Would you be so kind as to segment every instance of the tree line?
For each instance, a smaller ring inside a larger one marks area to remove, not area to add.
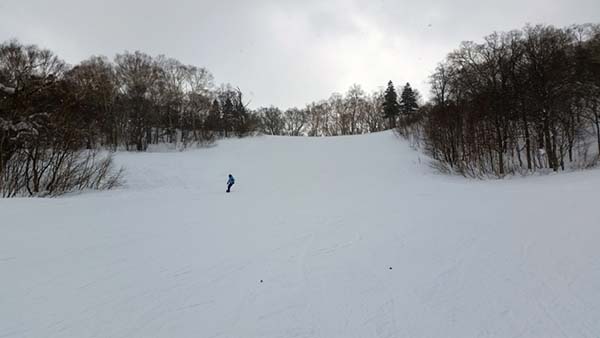
[[[403,87],[400,99],[391,80],[387,88],[368,94],[357,84],[352,85],[345,94],[334,93],[327,99],[310,103],[303,108],[291,108],[284,111],[276,107],[263,107],[256,110],[261,132],[268,135],[313,136],[333,136],[362,134],[376,132],[397,127],[401,121],[416,114],[421,99],[418,91],[412,89],[409,82]]]
[[[545,25],[527,26],[520,30],[490,34],[482,43],[464,42],[439,65],[431,77],[432,98],[421,110],[416,130],[420,132],[423,145],[440,167],[472,176],[503,176],[510,173],[524,173],[547,169],[557,171],[569,166],[592,166],[599,158],[590,155],[592,151],[600,152],[600,26],[588,24],[561,28]]]

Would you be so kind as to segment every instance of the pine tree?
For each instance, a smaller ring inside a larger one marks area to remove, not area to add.
[[[412,89],[409,83],[407,82],[403,89],[401,96],[400,105],[400,109],[402,114],[406,117],[410,117],[414,111],[418,109],[418,106],[416,94]]]
[[[384,101],[382,106],[383,108],[383,114],[382,114],[384,118],[388,119],[389,123],[389,128],[391,129],[396,127],[396,120],[400,113],[400,106],[397,98],[397,94],[393,85],[392,81],[389,81],[387,88],[384,95]]]

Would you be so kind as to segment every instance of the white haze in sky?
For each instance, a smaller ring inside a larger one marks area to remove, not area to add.
[[[310,102],[326,98],[333,92],[345,92],[352,83],[359,83],[368,93],[383,86],[391,79],[399,87],[408,81],[426,97],[428,93],[428,77],[441,60],[464,40],[480,41],[482,37],[493,32],[522,28],[526,23],[544,23],[559,26],[600,21],[600,0],[516,1],[387,1],[317,1],[261,0],[257,1],[117,0],[92,1],[70,0],[0,0],[0,41],[16,38],[27,44],[32,43],[51,49],[68,62],[74,64],[92,55],[104,55],[112,58],[117,52],[140,50],[151,55],[165,54],[188,64],[207,67],[214,75],[216,84],[228,82],[241,88],[253,108],[272,104],[285,108],[295,106],[301,107]]]

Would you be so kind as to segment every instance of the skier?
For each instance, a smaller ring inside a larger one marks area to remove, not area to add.
[[[229,173],[227,184],[227,191],[225,192],[229,193],[232,186],[234,185],[235,181],[234,177],[230,174]]]

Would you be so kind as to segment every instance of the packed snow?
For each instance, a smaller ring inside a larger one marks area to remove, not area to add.
[[[53,199],[0,199],[0,337],[246,337],[343,337],[600,337],[600,170],[534,177],[479,181],[436,174],[425,157],[391,132],[359,136],[327,138],[260,137],[220,141],[215,147],[183,152],[117,154],[117,162],[125,167],[127,184],[118,190],[79,194]],[[227,177],[231,173],[237,178],[231,194],[225,194]]]

